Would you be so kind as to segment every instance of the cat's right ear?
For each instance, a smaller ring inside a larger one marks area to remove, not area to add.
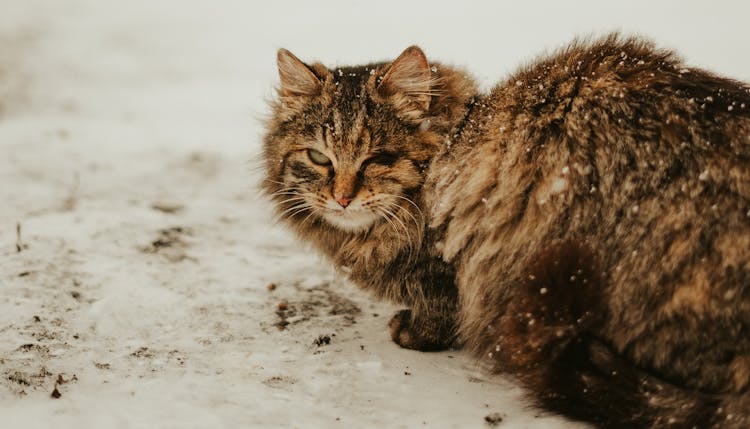
[[[310,68],[289,51],[283,48],[278,50],[277,57],[277,62],[281,85],[279,89],[279,95],[283,97],[309,96],[315,96],[321,93],[322,88],[322,84],[320,80],[310,69]]]
[[[416,118],[429,109],[431,98],[433,92],[432,87],[435,83],[427,60],[422,50],[416,46],[411,46],[404,51],[390,66],[378,85],[378,92],[392,103],[407,116]]]

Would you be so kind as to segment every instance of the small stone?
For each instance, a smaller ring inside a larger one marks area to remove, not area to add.
[[[503,416],[499,413],[495,412],[487,415],[484,417],[485,423],[489,426],[494,427],[498,425],[503,421]]]
[[[313,344],[319,347],[326,345],[329,345],[331,342],[331,337],[328,335],[321,335],[313,341]]]

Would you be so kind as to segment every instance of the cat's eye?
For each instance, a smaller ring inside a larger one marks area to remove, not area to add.
[[[331,165],[331,160],[326,156],[322,153],[314,149],[308,149],[307,152],[308,156],[313,163],[323,166],[327,166]]]
[[[367,159],[363,164],[364,167],[370,164],[377,164],[385,166],[391,166],[398,160],[398,156],[395,154],[387,152],[380,152]]]

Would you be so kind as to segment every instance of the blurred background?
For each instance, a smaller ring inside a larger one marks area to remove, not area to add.
[[[130,119],[151,132],[151,145],[169,144],[179,139],[179,146],[211,146],[247,150],[257,143],[257,119],[265,113],[264,99],[271,96],[276,79],[275,50],[284,46],[306,61],[318,60],[333,66],[394,58],[407,46],[418,43],[431,58],[465,67],[486,87],[542,53],[558,48],[577,36],[598,35],[613,31],[644,35],[663,47],[676,49],[688,63],[739,79],[750,80],[749,29],[750,3],[742,0],[704,1],[689,0],[612,2],[588,0],[569,2],[531,0],[522,2],[467,1],[296,1],[253,2],[236,0],[184,1],[1,0],[0,23],[0,71],[13,76],[18,88],[8,88],[9,82],[0,82],[5,97],[24,95],[27,106],[5,104],[4,111],[22,110],[47,115],[74,111],[79,115],[91,115],[92,120]],[[202,118],[200,124],[191,124],[189,136],[180,129],[186,119]]]

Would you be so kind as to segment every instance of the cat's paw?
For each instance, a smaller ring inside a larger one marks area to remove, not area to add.
[[[411,311],[407,309],[398,312],[392,317],[388,325],[390,330],[392,340],[403,348],[418,349],[413,346],[413,340],[408,328],[409,328],[411,316]]]
[[[415,322],[412,316],[411,310],[406,309],[398,312],[390,319],[389,326],[392,340],[400,346],[404,348],[425,351],[436,351],[448,349],[451,345],[451,340],[440,335],[440,333],[429,329],[428,324]]]

